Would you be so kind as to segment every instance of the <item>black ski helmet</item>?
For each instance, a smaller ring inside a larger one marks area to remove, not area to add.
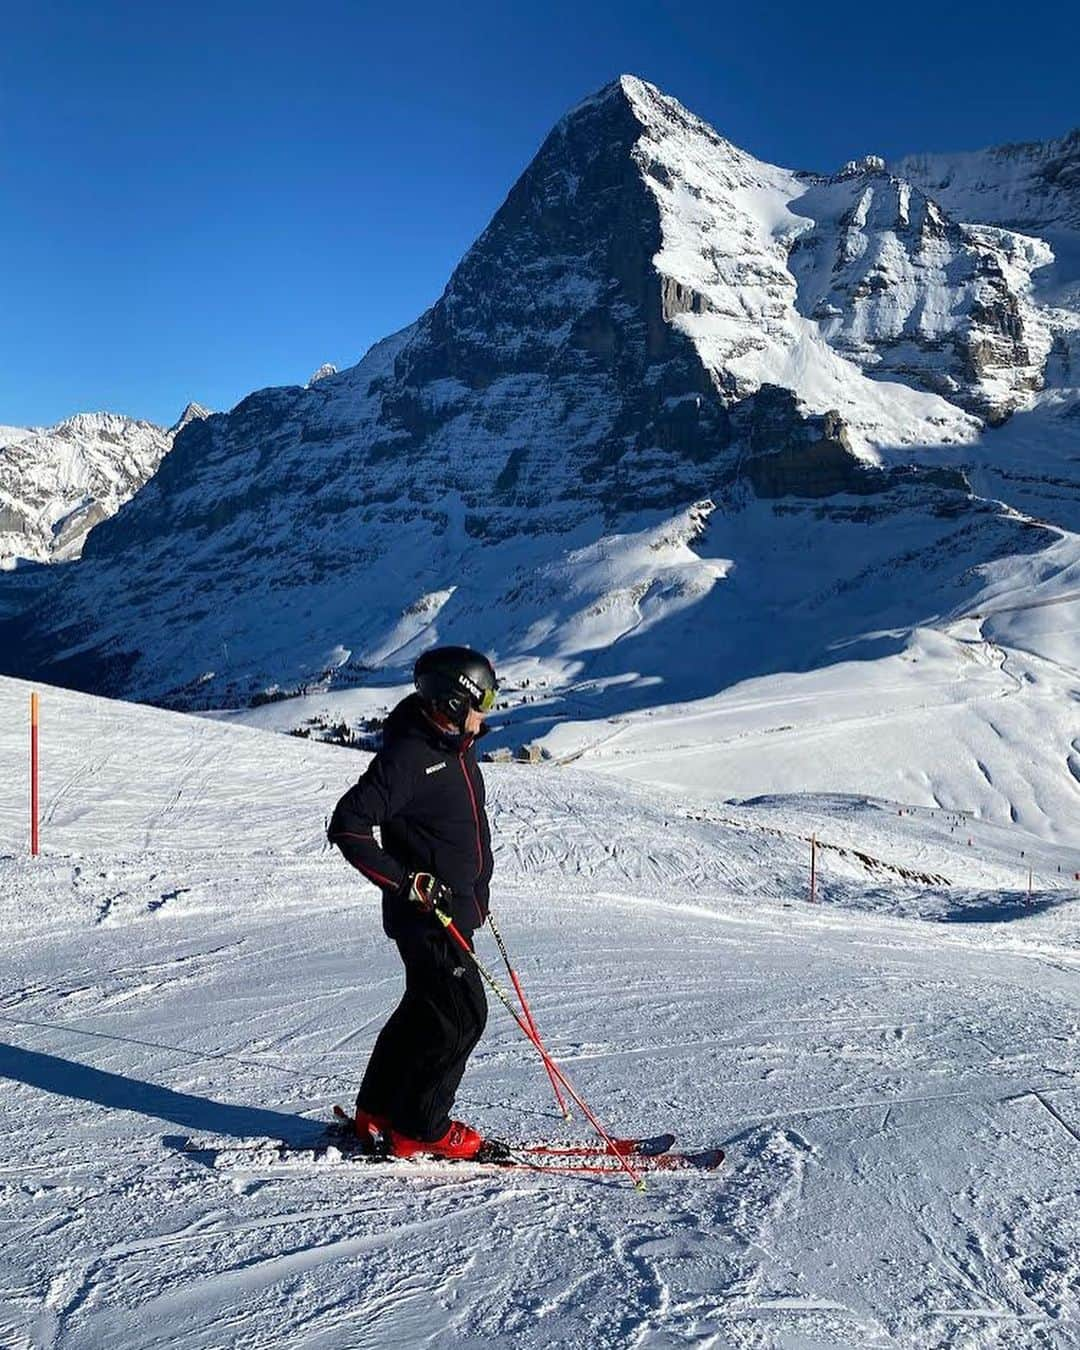
[[[470,707],[485,712],[493,707],[498,685],[493,665],[483,654],[467,647],[448,646],[429,649],[419,657],[414,666],[414,682],[418,693],[437,710],[448,716],[455,726],[462,727]]]

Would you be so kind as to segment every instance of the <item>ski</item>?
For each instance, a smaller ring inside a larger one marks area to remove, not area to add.
[[[599,1152],[566,1156],[500,1149],[496,1155],[483,1153],[474,1159],[450,1159],[427,1154],[401,1159],[385,1153],[366,1152],[348,1143],[329,1141],[311,1145],[293,1145],[271,1139],[222,1142],[193,1138],[184,1140],[181,1151],[219,1171],[306,1170],[340,1165],[349,1170],[371,1167],[388,1176],[496,1175],[510,1171],[572,1176],[623,1175],[616,1156]],[[699,1151],[640,1157],[636,1163],[639,1172],[645,1176],[680,1173],[712,1173],[724,1162],[724,1151],[717,1147]]]
[[[377,1147],[368,1147],[353,1133],[351,1116],[335,1106],[335,1119],[320,1137],[308,1143],[291,1143],[273,1138],[233,1140],[187,1138],[182,1141],[182,1151],[217,1169],[343,1165],[350,1167],[372,1165],[402,1175],[520,1171],[566,1175],[621,1175],[620,1157],[604,1144],[575,1143],[487,1141],[475,1159],[441,1158],[432,1154],[400,1159]],[[643,1138],[616,1139],[612,1141],[623,1157],[633,1157],[636,1169],[643,1174],[714,1171],[724,1161],[724,1152],[719,1146],[695,1151],[672,1151],[674,1136],[667,1134]]]
[[[638,1138],[613,1138],[611,1147],[601,1142],[594,1144],[585,1142],[568,1144],[539,1142],[512,1146],[515,1151],[524,1151],[534,1155],[561,1157],[604,1155],[618,1155],[635,1158],[654,1158],[669,1153],[675,1142],[675,1136],[669,1132],[655,1136]]]
[[[616,1158],[603,1152],[565,1156],[513,1150],[502,1159],[491,1160],[490,1166],[543,1173],[550,1172],[560,1174],[621,1175]],[[635,1155],[635,1166],[638,1172],[645,1176],[678,1172],[713,1172],[722,1165],[725,1155],[722,1148],[713,1147],[693,1152],[669,1152],[657,1155]]]

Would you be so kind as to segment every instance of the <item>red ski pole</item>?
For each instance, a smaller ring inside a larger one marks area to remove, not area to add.
[[[644,1179],[632,1166],[624,1155],[620,1153],[612,1137],[569,1081],[557,1063],[552,1059],[535,1033],[514,1007],[509,996],[483,964],[456,926],[450,916],[435,908],[434,912],[452,939],[474,963],[479,973],[512,1016],[523,1033],[540,1054],[546,1065],[605,1143],[639,1191],[646,1189]]]
[[[517,973],[510,961],[507,950],[493,916],[489,913],[488,922],[493,936],[499,949],[520,1002],[524,1016],[536,1040],[539,1041],[539,1033]],[[567,1123],[573,1118],[563,1097],[558,1080],[549,1063],[545,1059],[545,1067],[560,1110]]]

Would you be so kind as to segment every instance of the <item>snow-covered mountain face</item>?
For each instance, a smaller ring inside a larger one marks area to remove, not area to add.
[[[401,680],[419,649],[437,640],[464,640],[492,651],[511,684],[544,689],[548,717],[596,715],[704,696],[746,676],[896,651],[912,628],[974,609],[987,589],[1006,592],[1015,574],[1030,595],[1076,568],[1072,393],[1054,353],[1061,325],[1040,290],[1042,274],[1064,263],[1041,236],[961,212],[872,158],[831,177],[796,173],[755,160],[648,83],[625,76],[569,113],[552,132],[430,311],[346,371],[251,395],[231,412],[186,426],[151,481],[88,540],[82,561],[51,578],[45,598],[2,634],[13,671],[184,707],[241,704],[268,691]]]
[[[1030,298],[1032,272],[1054,260],[1047,243],[1005,230],[956,223],[931,198],[871,159],[807,190],[797,208],[814,218],[814,229],[797,240],[789,263],[799,282],[799,305],[830,344],[871,373],[905,381],[938,393],[989,420],[1002,421],[1041,387],[1051,337],[1047,323]]]
[[[1046,142],[1008,145],[965,154],[909,156],[894,166],[894,171],[936,198],[953,216],[1036,235],[1051,250],[1052,258],[1033,275],[1034,294],[1041,305],[1052,343],[1046,374],[1048,384],[1075,388],[1080,385],[1080,127],[1063,138]]]
[[[80,414],[49,428],[0,428],[0,569],[12,569],[18,561],[53,562],[78,558],[89,530],[112,515],[152,476],[171,447],[175,434],[190,422],[209,415],[198,404],[189,404],[178,424],[168,430],[151,423],[109,413]]]

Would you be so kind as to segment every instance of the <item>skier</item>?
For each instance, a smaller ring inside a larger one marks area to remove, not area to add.
[[[424,1153],[456,1158],[474,1158],[484,1142],[478,1132],[449,1115],[468,1058],[483,1031],[487,1016],[486,994],[475,966],[454,946],[433,909],[448,913],[467,940],[486,921],[492,861],[484,786],[473,748],[498,689],[494,668],[485,656],[469,648],[448,646],[425,651],[414,665],[415,691],[394,707],[385,724],[382,747],[359,780],[337,803],[327,834],[349,862],[381,889],[384,933],[396,943],[405,968],[405,994],[378,1036],[356,1100],[356,1131],[364,1143],[381,1135],[396,1157]],[[379,826],[381,844],[374,838],[373,827]]]

